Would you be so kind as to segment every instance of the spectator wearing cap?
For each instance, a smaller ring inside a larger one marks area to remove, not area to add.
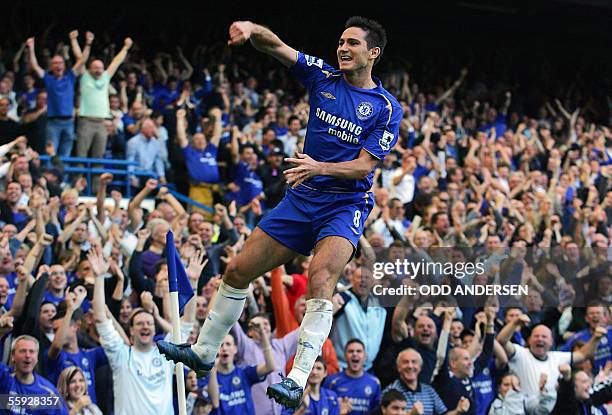
[[[83,371],[89,395],[93,403],[97,403],[95,385],[95,373],[97,369],[108,364],[108,359],[102,347],[84,350],[78,347],[77,335],[83,316],[83,312],[80,308],[87,293],[83,286],[79,286],[67,295],[66,300],[62,301],[58,307],[58,311],[53,320],[55,335],[52,343],[47,352],[47,358],[44,363],[47,375],[52,382],[57,383],[61,373],[65,369],[72,366],[77,366]]]
[[[177,112],[177,140],[183,154],[190,179],[189,197],[198,202],[210,207],[214,205],[214,192],[218,187],[217,183],[220,181],[219,168],[217,160],[221,135],[221,121],[222,115],[221,110],[217,108],[213,108],[210,112],[210,116],[214,121],[214,126],[209,141],[204,133],[199,132],[193,135],[191,143],[188,141],[186,132],[187,128],[186,111],[182,109]],[[212,212],[204,211],[202,213],[207,220],[211,220],[213,216]]]
[[[259,168],[258,173],[262,180],[266,204],[266,209],[271,209],[277,206],[280,200],[284,197],[286,181],[283,174],[284,169],[283,162],[285,155],[282,148],[278,147],[272,147],[268,153],[265,164]]]

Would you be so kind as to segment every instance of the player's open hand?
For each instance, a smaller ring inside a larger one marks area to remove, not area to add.
[[[246,21],[236,21],[230,26],[229,30],[229,34],[230,38],[228,41],[228,45],[233,46],[241,45],[247,41],[250,37],[252,33],[253,23]]]
[[[283,172],[288,183],[288,184],[295,188],[300,185],[303,181],[315,176],[320,175],[320,163],[303,153],[296,153],[297,158],[286,158],[285,161],[296,165],[297,166]]]

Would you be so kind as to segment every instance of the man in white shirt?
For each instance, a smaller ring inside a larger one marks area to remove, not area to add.
[[[552,333],[549,328],[542,324],[534,326],[528,339],[528,347],[522,347],[509,341],[519,326],[528,324],[530,320],[528,316],[524,314],[507,323],[497,336],[497,340],[504,348],[508,356],[510,370],[516,374],[521,380],[521,388],[529,395],[536,395],[540,393],[539,381],[541,374],[546,374],[547,378],[546,389],[555,392],[560,373],[559,366],[563,364],[578,364],[593,357],[599,341],[606,332],[604,328],[596,331],[591,339],[580,349],[574,352],[566,352],[550,351],[553,344]]]
[[[404,204],[397,198],[391,198],[387,205],[388,213],[387,215],[383,210],[383,215],[373,223],[372,228],[373,231],[379,233],[383,236],[385,242],[385,246],[389,246],[395,239],[403,240],[405,232],[408,226],[404,216]],[[393,236],[396,231],[396,237]]]
[[[153,415],[173,415],[174,411],[172,398],[174,363],[166,360],[159,352],[154,342],[156,316],[145,308],[138,308],[132,313],[129,323],[130,330],[129,334],[131,345],[127,344],[106,314],[104,287],[104,279],[109,267],[108,261],[104,258],[100,250],[90,249],[88,258],[96,277],[94,291],[93,309],[100,340],[106,354],[113,373],[114,411],[116,415],[148,414]],[[187,303],[181,326],[181,337],[184,342],[188,338],[195,316],[195,297]],[[191,277],[194,273],[187,270],[193,285],[195,280]],[[195,282],[197,289],[197,278]]]
[[[415,190],[415,179],[413,174],[417,166],[416,159],[411,153],[407,151],[404,154],[402,158],[402,166],[396,169],[391,178],[391,182],[390,191],[391,197],[396,197],[404,204],[411,202],[414,196]]]

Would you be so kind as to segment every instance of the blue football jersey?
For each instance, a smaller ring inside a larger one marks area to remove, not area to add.
[[[343,371],[329,376],[325,380],[324,386],[333,391],[340,397],[349,397],[352,405],[352,410],[348,413],[351,415],[367,414],[374,410],[379,404],[381,397],[381,388],[379,380],[374,376],[364,372],[359,378],[354,378],[346,374],[347,373]]]
[[[371,89],[364,89],[352,86],[345,80],[342,72],[336,70],[321,59],[298,52],[297,63],[290,68],[291,74],[307,88],[309,95],[310,113],[303,151],[316,161],[333,163],[350,161],[358,158],[362,148],[377,159],[382,160],[395,144],[399,134],[399,125],[402,118],[402,108],[396,99],[382,87],[380,80],[373,78],[378,87]],[[315,176],[304,183],[308,186],[326,191],[357,192],[366,192],[372,187],[373,170],[366,179],[358,180],[341,179],[328,176]]]

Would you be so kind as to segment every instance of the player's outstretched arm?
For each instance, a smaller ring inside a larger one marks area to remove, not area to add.
[[[297,51],[284,43],[278,36],[269,29],[263,26],[247,21],[236,21],[229,27],[229,36],[228,45],[233,46],[240,45],[250,40],[252,45],[258,50],[267,54],[277,59],[284,65],[288,67],[294,65],[297,61]]]

